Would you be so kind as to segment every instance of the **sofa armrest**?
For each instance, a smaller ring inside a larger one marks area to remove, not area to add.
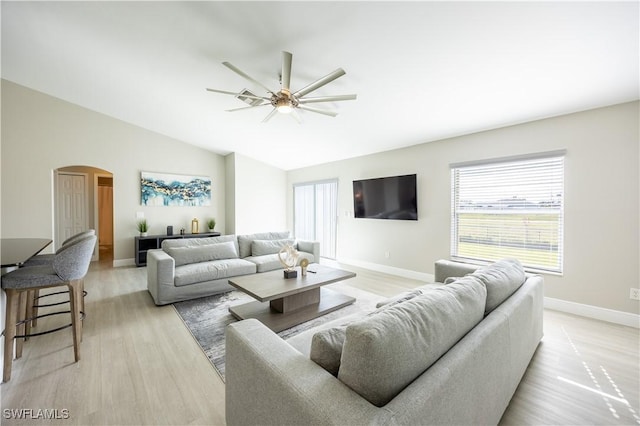
[[[307,425],[386,424],[393,422],[393,413],[386,409],[375,407],[322,368],[296,350],[256,319],[249,319],[229,325],[226,330],[226,425],[270,425],[303,424]]]
[[[320,263],[320,245],[319,241],[312,241],[298,240],[297,245],[298,243],[298,250],[313,254],[315,263]]]
[[[435,282],[443,283],[448,277],[462,277],[477,270],[481,265],[445,260],[442,259],[435,262],[435,269],[434,274],[435,278]]]
[[[152,297],[156,305],[163,305],[169,302],[163,300],[162,291],[162,286],[169,286],[174,287],[175,265],[174,259],[161,249],[152,249],[147,252],[147,282],[148,290]]]

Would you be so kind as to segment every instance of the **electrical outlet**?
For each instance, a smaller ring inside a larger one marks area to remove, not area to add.
[[[640,289],[636,288],[630,288],[630,299],[635,300],[640,300]]]

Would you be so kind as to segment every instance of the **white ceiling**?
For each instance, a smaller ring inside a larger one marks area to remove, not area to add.
[[[2,78],[148,129],[223,154],[237,152],[287,170],[638,99],[639,95],[639,2],[168,2],[2,2]],[[315,105],[338,111],[337,118],[301,111],[302,125],[285,115],[278,115],[262,124],[271,107],[232,112],[224,110],[246,105],[231,96],[206,92],[207,87],[239,92],[243,87],[263,96],[265,92],[220,64],[226,60],[277,92],[282,49],[293,53],[292,89],[298,89],[342,66],[348,74],[314,92],[313,96],[357,93],[358,100]]]

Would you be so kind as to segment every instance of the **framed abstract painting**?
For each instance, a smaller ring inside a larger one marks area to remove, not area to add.
[[[209,177],[148,172],[141,172],[141,205],[150,206],[209,206],[211,203],[211,178]]]

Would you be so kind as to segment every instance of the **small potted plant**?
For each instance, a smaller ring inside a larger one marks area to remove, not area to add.
[[[209,219],[207,222],[208,230],[209,232],[213,232],[215,227],[216,223],[215,219]]]
[[[148,235],[148,232],[149,226],[146,219],[143,219],[137,222],[137,227],[141,237],[144,237]]]

